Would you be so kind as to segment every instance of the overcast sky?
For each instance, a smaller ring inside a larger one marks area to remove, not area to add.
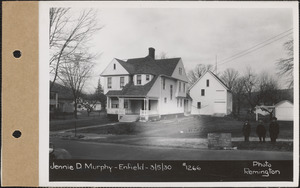
[[[97,60],[97,65],[94,71],[94,75],[100,75],[104,68],[111,62],[113,58],[127,59],[147,56],[149,47],[155,48],[157,56],[162,52],[166,53],[167,57],[181,57],[187,71],[192,69],[198,64],[215,64],[217,55],[218,69],[218,73],[227,68],[234,68],[242,73],[246,66],[251,66],[258,74],[262,71],[267,71],[273,74],[276,72],[275,62],[280,58],[285,56],[283,44],[291,35],[265,46],[260,49],[241,57],[227,63],[221,64],[223,59],[227,58],[252,47],[292,28],[293,26],[292,10],[275,8],[269,9],[227,9],[201,9],[197,8],[181,9],[151,8],[145,9],[129,8],[125,9],[120,8],[116,9],[99,9],[98,16],[99,24],[104,26],[102,30],[97,33],[92,41],[93,51],[103,54]],[[89,89],[96,87],[97,79],[99,78],[95,77],[89,84]]]

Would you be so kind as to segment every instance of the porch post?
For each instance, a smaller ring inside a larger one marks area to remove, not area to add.
[[[119,109],[124,109],[124,98],[119,98]]]
[[[145,120],[148,121],[149,111],[149,100],[150,99],[146,98],[144,99],[145,103],[144,107],[145,105],[145,108],[146,112],[145,110],[146,113],[145,116]]]
[[[111,103],[110,99],[111,101],[110,97],[107,97],[107,108],[111,109],[109,108],[111,108]]]

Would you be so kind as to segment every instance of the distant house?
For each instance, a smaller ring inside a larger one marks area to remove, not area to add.
[[[100,102],[97,102],[94,106],[93,110],[95,111],[99,111],[103,108],[102,107]]]
[[[107,115],[116,115],[120,121],[135,121],[136,119],[147,120],[150,118],[161,118],[161,116],[189,113],[190,111],[191,100],[187,94],[187,86],[188,80],[183,63],[181,58],[159,59],[155,59],[155,48],[149,48],[149,54],[145,57],[125,60],[115,59],[108,65],[101,75],[104,79],[104,93],[107,97]]]
[[[293,109],[294,107],[293,103],[291,103],[291,102],[287,100],[284,100],[280,102],[275,105],[275,116],[278,120],[285,121],[293,121],[294,117]]]
[[[221,116],[230,114],[232,111],[232,93],[228,88],[215,74],[210,71],[205,72],[189,89],[189,93],[192,99],[192,103],[191,114],[212,115],[219,115]]]
[[[50,112],[54,112],[56,110],[60,112],[74,112],[74,101],[72,93],[72,91],[68,88],[60,84],[56,83],[54,83],[54,85],[50,92]]]

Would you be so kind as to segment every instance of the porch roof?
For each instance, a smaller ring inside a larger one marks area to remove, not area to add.
[[[132,82],[127,84],[122,90],[112,90],[108,91],[106,95],[109,96],[127,97],[146,97],[149,91],[152,87],[158,77],[159,76],[155,76],[150,82],[144,85],[134,85]]]

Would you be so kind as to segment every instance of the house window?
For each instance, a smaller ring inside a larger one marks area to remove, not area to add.
[[[206,86],[209,87],[209,80],[207,78],[206,82]]]
[[[179,92],[181,92],[181,82],[179,80]]]
[[[197,102],[197,108],[200,109],[201,109],[201,102]]]
[[[114,64],[113,67],[114,70],[116,70],[116,64]]]
[[[124,86],[124,77],[120,77],[120,88],[123,88]]]
[[[179,68],[179,74],[182,75],[182,68]]]
[[[170,85],[170,100],[172,100],[173,94],[173,85]]]
[[[124,108],[128,109],[128,101],[124,101]]]
[[[180,107],[182,107],[182,99],[180,99]]]
[[[119,108],[119,100],[115,99],[112,99],[111,102],[111,108]]]
[[[179,98],[177,98],[177,107],[179,107]]]
[[[205,96],[205,89],[201,89],[201,96]]]
[[[185,83],[183,83],[183,92],[185,92]]]
[[[162,78],[162,81],[163,89],[165,89],[165,78]]]
[[[113,78],[109,77],[107,79],[107,88],[110,88],[108,89],[112,88],[112,79]]]
[[[150,75],[146,75],[146,81],[149,81],[150,79]]]
[[[141,75],[137,75],[137,85],[141,85]]]
[[[167,102],[167,98],[165,96],[164,101],[166,104]]]

